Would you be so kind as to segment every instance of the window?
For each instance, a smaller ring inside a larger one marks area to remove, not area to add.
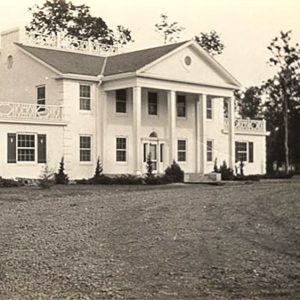
[[[207,154],[206,156],[207,162],[212,162],[213,160],[213,141],[211,140],[207,140]]]
[[[186,117],[186,97],[183,95],[178,95],[177,98],[177,117]]]
[[[157,93],[153,92],[148,92],[148,114],[151,115],[157,115],[158,113],[158,100]]]
[[[127,147],[126,138],[116,138],[116,161],[119,162],[126,162],[126,151]]]
[[[21,162],[34,162],[35,160],[35,135],[31,134],[18,134],[17,137],[17,160]]]
[[[181,162],[185,162],[186,160],[186,141],[184,140],[178,140],[177,148],[178,154],[178,161]]]
[[[46,157],[47,153],[47,136],[44,134],[38,134],[28,133],[24,134],[8,133],[7,136],[7,163],[28,162],[47,163]]]
[[[207,98],[206,105],[206,115],[207,119],[212,119],[213,117],[213,111],[212,102],[212,98]]]
[[[89,136],[80,136],[80,161],[83,162],[90,162],[91,160],[91,137]]]
[[[119,89],[121,90],[116,90],[116,112],[119,113],[126,113],[126,108],[127,96],[126,89]]]
[[[254,146],[253,142],[236,142],[235,145],[235,158],[236,162],[240,162],[240,161],[252,163],[254,162]]]
[[[80,85],[80,110],[85,110],[90,111],[91,109],[91,86],[89,85]]]
[[[162,163],[164,159],[164,144],[160,144],[160,162]]]
[[[37,102],[38,108],[37,108],[39,112],[44,111],[45,111],[46,99],[46,90],[45,86],[40,86],[38,87],[37,88]]]
[[[9,55],[7,58],[7,67],[8,69],[12,69],[14,60],[12,55]]]

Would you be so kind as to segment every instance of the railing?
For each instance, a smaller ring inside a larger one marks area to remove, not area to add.
[[[54,105],[41,105],[25,103],[1,102],[0,103],[0,118],[6,119],[25,120],[34,120],[57,121],[62,121],[62,106]]]
[[[235,130],[236,132],[253,133],[262,133],[266,132],[265,120],[260,120],[240,119],[236,119],[235,122]],[[228,118],[224,118],[224,128],[227,132],[229,128],[229,122]]]
[[[54,35],[55,34],[50,35],[46,35],[38,33],[32,32],[26,32],[24,38],[24,44],[31,46],[35,46],[47,48],[54,48],[62,50],[71,51],[81,52],[86,53],[97,55],[107,56],[108,55],[117,52],[117,48],[114,46],[101,43],[97,41],[87,40],[82,40],[60,34]]]

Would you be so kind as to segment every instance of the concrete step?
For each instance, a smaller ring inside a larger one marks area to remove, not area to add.
[[[200,173],[185,173],[184,176],[184,182],[187,183],[196,183],[217,182],[221,181],[221,174],[215,173],[204,174]]]

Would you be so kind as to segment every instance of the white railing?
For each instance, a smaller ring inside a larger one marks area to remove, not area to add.
[[[111,45],[104,44],[97,41],[87,40],[80,40],[72,37],[59,34],[55,35],[53,34],[48,35],[32,32],[26,32],[24,38],[24,44],[30,46],[34,46],[48,48],[52,48],[69,51],[73,51],[98,55],[106,56],[117,52],[117,48],[115,46]]]
[[[57,121],[62,121],[62,106],[54,105],[41,105],[25,103],[1,102],[0,103],[0,118],[4,119],[27,120],[34,120]]]
[[[265,120],[261,120],[241,119],[236,119],[235,122],[235,130],[236,132],[253,133],[262,133],[266,132]],[[224,118],[224,128],[227,132],[229,128],[229,122],[228,118]]]

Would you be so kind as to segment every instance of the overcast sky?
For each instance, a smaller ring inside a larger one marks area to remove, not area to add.
[[[154,24],[158,22],[161,13],[167,14],[172,21],[176,21],[182,26],[186,28],[182,35],[182,40],[190,39],[196,34],[202,31],[207,32],[215,29],[220,35],[222,40],[226,47],[223,54],[216,58],[245,86],[258,84],[272,74],[272,69],[266,64],[270,53],[266,48],[273,37],[279,34],[280,30],[286,31],[291,29],[294,42],[300,42],[300,0],[146,0],[73,0],[73,4],[85,4],[90,6],[93,15],[102,17],[112,29],[119,24],[129,27],[132,31],[135,42],[130,49],[137,49],[154,46],[161,44],[162,40],[154,29]],[[45,0],[0,0],[0,31],[28,23],[30,19],[28,8],[35,4],[41,5]]]

